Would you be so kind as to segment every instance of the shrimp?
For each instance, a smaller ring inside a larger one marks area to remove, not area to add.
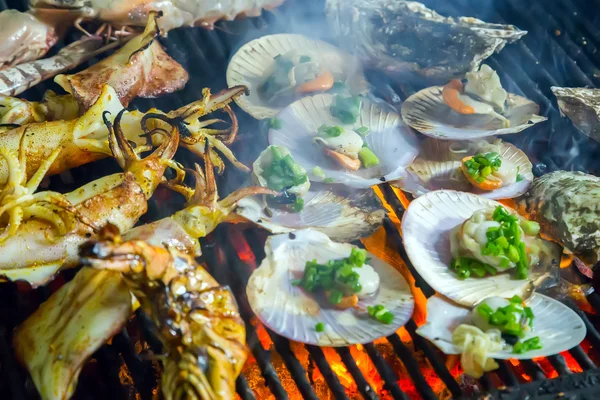
[[[131,312],[131,290],[157,325],[166,348],[165,367],[162,387],[166,398],[182,398],[181,391],[188,393],[191,398],[232,398],[234,382],[245,360],[243,324],[239,320],[233,299],[227,290],[218,287],[206,272],[194,263],[192,257],[200,254],[198,239],[207,235],[220,223],[226,221],[240,199],[257,194],[278,194],[272,190],[261,187],[242,188],[219,202],[210,154],[209,150],[204,153],[205,173],[197,164],[195,170],[189,171],[196,179],[195,188],[183,186],[185,172],[176,166],[177,177],[167,185],[187,197],[187,207],[167,218],[129,230],[123,237],[126,242],[120,247],[119,228],[111,225],[102,231],[101,240],[85,244],[80,250],[85,262],[97,269],[84,268],[69,282],[53,295],[17,329],[13,339],[17,357],[28,370],[43,399],[67,398],[74,392],[79,372],[87,358],[124,326]],[[210,295],[224,302],[230,317],[223,319],[221,315],[214,315],[214,330],[206,330],[199,315],[182,313],[184,306],[198,305],[195,301]],[[135,253],[130,255],[131,264],[126,263],[124,251],[141,251],[153,261],[145,268],[132,270],[134,260],[141,260]],[[198,359],[207,360],[208,375],[204,376],[197,370]],[[110,246],[111,240],[115,243],[114,253],[103,253],[104,246]],[[174,289],[185,282],[186,294]],[[182,300],[189,295],[193,305]],[[202,334],[209,342],[198,341]]]
[[[130,229],[147,210],[147,201],[161,181],[165,170],[178,146],[179,134],[177,127],[173,127],[168,139],[150,155],[142,160],[118,128],[124,112],[117,115],[113,124],[105,119],[109,132],[109,145],[111,152],[125,172],[107,176],[91,182],[72,192],[64,194],[62,198],[70,204],[70,212],[77,216],[78,223],[58,231],[58,237],[51,237],[53,226],[59,227],[59,219],[48,210],[44,215],[41,211],[29,212],[31,219],[24,220],[16,218],[9,220],[8,234],[0,245],[0,275],[9,280],[25,280],[35,287],[46,283],[61,269],[75,266],[78,262],[77,247],[93,235],[98,227],[110,222],[114,224],[124,231]],[[10,200],[3,207],[26,206],[30,204],[30,192],[12,190]],[[3,191],[15,186],[12,181],[14,176],[23,176],[23,168],[17,171],[13,162],[8,162],[9,180]],[[48,159],[31,181],[39,182],[54,160]],[[59,205],[58,201],[51,199],[46,202],[53,205]],[[35,186],[28,183],[26,187],[31,189]],[[138,151],[148,149],[139,147]]]

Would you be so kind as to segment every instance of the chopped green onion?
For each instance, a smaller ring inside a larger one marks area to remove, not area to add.
[[[485,303],[482,303],[476,307],[476,310],[479,314],[487,319],[492,315],[494,311],[493,310],[489,305]]]
[[[368,313],[372,318],[377,320],[382,323],[387,324],[391,324],[393,320],[394,315],[390,312],[382,305],[378,305],[374,306],[367,306]]]
[[[322,181],[325,183],[333,183],[334,181],[334,179],[332,178],[327,178]]]
[[[363,249],[356,248],[352,247],[351,253],[348,259],[354,266],[358,267],[362,267],[363,263],[364,264],[367,257],[367,251]]]
[[[304,207],[304,199],[300,197],[296,196],[295,203],[294,201],[293,208],[294,212],[296,212],[297,213],[302,211]]]
[[[509,244],[508,250],[506,254],[510,261],[516,263],[520,260],[520,256],[518,251],[516,247],[511,244],[510,246]]]
[[[484,178],[485,178],[492,173],[492,168],[488,165],[481,170],[480,175]]]
[[[294,286],[300,286],[302,284],[303,280],[301,279],[295,279],[291,281],[291,284]]]
[[[331,116],[338,119],[345,124],[354,124],[358,117],[360,110],[361,101],[360,97],[356,96],[345,97],[340,95],[336,95],[334,100],[334,104],[330,108],[330,112]]]
[[[311,171],[314,177],[324,180],[326,179],[326,175],[323,169],[317,166],[315,166]]]
[[[525,220],[520,221],[520,226],[524,233],[528,236],[536,236],[540,231],[540,226],[537,222],[533,221]]]
[[[360,160],[365,168],[368,168],[379,164],[379,160],[377,156],[367,147],[362,147],[358,154]]]
[[[279,130],[283,127],[283,123],[281,119],[275,118],[271,118],[270,121],[270,127],[275,130]]]
[[[369,128],[365,126],[363,126],[354,130],[355,132],[364,137],[368,135],[370,132]]]
[[[329,297],[328,298],[328,299],[330,303],[335,305],[340,303],[342,299],[343,295],[343,293],[339,290],[335,289],[331,290]]]
[[[324,324],[320,322],[316,324],[315,328],[316,332],[324,332],[325,328]]]
[[[523,299],[519,296],[518,295],[514,295],[513,297],[509,299],[509,302],[515,304],[519,304],[519,305],[523,303]]]
[[[495,152],[489,152],[484,154],[477,154],[465,162],[464,164],[467,169],[467,174],[469,175],[479,183],[482,183],[489,175],[498,170],[502,163],[502,161],[499,154]]]
[[[520,354],[533,350],[541,349],[542,345],[539,336],[535,336],[522,342],[517,342],[513,347],[513,353]]]
[[[318,133],[322,136],[333,137],[337,137],[341,135],[343,131],[343,128],[339,126],[329,126],[322,124],[318,129]]]

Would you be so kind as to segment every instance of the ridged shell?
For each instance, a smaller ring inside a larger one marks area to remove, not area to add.
[[[346,82],[351,93],[357,94],[367,92],[368,86],[359,63],[349,54],[326,42],[311,39],[300,34],[277,34],[264,36],[246,43],[233,55],[228,66],[226,74],[227,83],[229,87],[244,85],[249,88],[249,95],[236,98],[236,103],[245,111],[257,119],[271,118],[277,115],[282,109],[265,103],[261,98],[257,89],[267,78],[268,72],[274,63],[274,57],[295,50],[300,54],[309,56],[314,60],[327,67],[337,81]]]
[[[304,167],[310,173],[313,167],[318,166],[324,170],[326,177],[337,183],[356,188],[364,188],[405,177],[406,169],[418,154],[418,140],[395,112],[367,99],[362,99],[360,114],[354,125],[345,127],[353,129],[365,126],[371,131],[364,139],[369,148],[380,160],[379,165],[366,169],[362,168],[357,171],[349,171],[343,170],[326,157],[321,148],[312,141],[321,125],[344,125],[330,114],[329,108],[334,100],[334,95],[322,94],[300,99],[284,109],[278,117],[283,124],[280,130],[269,130],[269,143],[289,148],[295,161]],[[319,181],[316,177],[310,175],[311,181]]]
[[[394,182],[395,185],[417,197],[434,190],[446,189],[471,192],[490,199],[505,199],[517,197],[525,193],[530,186],[533,180],[532,164],[525,153],[513,145],[507,142],[494,143],[501,157],[510,161],[518,167],[522,180],[493,191],[485,191],[471,185],[460,170],[462,158],[479,153],[482,148],[491,145],[486,141],[443,141],[427,138],[421,145],[420,153],[408,169],[408,175],[405,179]]]
[[[266,256],[259,268],[255,270],[250,278],[246,289],[250,305],[257,316],[265,325],[277,333],[294,341],[321,346],[344,346],[361,343],[367,343],[384,336],[390,335],[406,323],[413,313],[414,299],[407,283],[401,274],[390,265],[370,254],[371,259],[369,263],[380,276],[381,285],[376,295],[368,301],[359,301],[359,307],[381,304],[394,314],[393,323],[386,325],[372,319],[366,314],[351,310],[322,309],[317,302],[300,288],[292,285],[291,281],[302,276],[306,262],[315,259],[319,262],[348,257],[352,249],[351,245],[332,242],[325,234],[310,229],[269,237],[265,247]],[[325,332],[316,332],[315,327],[319,323],[325,324]]]
[[[321,188],[314,188],[303,196],[305,203],[304,208],[299,214],[275,208],[269,207],[270,217],[265,211],[265,204],[262,197],[257,197],[242,199],[238,204],[237,213],[274,234],[286,233],[301,229],[313,229],[326,234],[333,240],[343,242],[351,242],[360,238],[369,236],[382,225],[385,212],[380,202],[372,190],[352,190],[342,194]]]
[[[405,123],[427,136],[447,140],[467,140],[483,138],[490,136],[517,133],[547,119],[548,118],[537,115],[539,111],[539,106],[533,102],[523,97],[509,93],[506,108],[504,115],[510,122],[510,127],[504,129],[502,121],[489,115],[466,115],[460,114],[450,108],[444,101],[442,97],[443,86],[437,86],[424,89],[410,96],[402,105],[402,117]]]
[[[469,278],[461,281],[448,267],[452,258],[450,243],[451,230],[472,216],[475,211],[501,205],[497,202],[474,194],[447,190],[440,190],[428,193],[412,201],[403,217],[402,226],[405,247],[408,255],[417,272],[434,290],[460,304],[469,308],[485,297],[496,296],[508,298],[517,295],[526,298],[530,296],[533,289],[542,283],[549,276],[551,267],[558,266],[561,252],[557,245],[547,242],[553,255],[550,264],[529,271],[529,278],[525,280],[514,280],[508,272],[482,278]]]
[[[531,359],[537,357],[547,357],[570,349],[581,343],[586,335],[586,327],[582,320],[573,310],[556,300],[535,292],[526,302],[528,306],[532,308],[535,317],[532,331],[523,340],[539,335],[543,348],[521,354],[513,354],[510,348],[495,353],[491,353],[490,356],[497,359]],[[446,354],[460,354],[461,350],[452,344],[452,332],[460,323],[469,323],[469,309],[460,306],[438,295],[428,299],[427,310],[427,322],[417,330],[418,334],[428,339]]]

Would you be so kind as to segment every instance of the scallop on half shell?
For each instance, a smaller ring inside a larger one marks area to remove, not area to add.
[[[505,199],[518,197],[526,192],[533,182],[532,164],[525,153],[513,145],[498,139],[492,142],[488,140],[470,141],[444,141],[428,138],[421,143],[421,151],[408,169],[406,178],[392,184],[417,197],[434,190],[444,189],[471,192],[490,199]],[[508,160],[518,168],[519,181],[495,190],[487,191],[478,188],[469,183],[461,170],[461,162],[464,157],[492,151],[499,153],[503,160]]]
[[[377,292],[366,300],[359,301],[357,309],[338,310],[331,308],[322,308],[316,299],[299,287],[292,285],[292,280],[300,278],[304,271],[306,262],[314,260],[321,263],[334,259],[341,259],[350,256],[353,245],[333,242],[325,234],[308,229],[288,234],[275,235],[268,238],[265,247],[266,258],[250,277],[246,290],[251,307],[259,319],[268,327],[277,333],[294,341],[321,346],[344,346],[369,342],[391,334],[408,321],[412,314],[414,306],[414,299],[408,284],[400,272],[390,265],[370,254],[368,264],[376,271],[380,278],[380,286]],[[384,324],[370,317],[366,311],[366,307],[380,304],[384,306],[395,316],[391,324]],[[318,323],[322,323],[326,326],[323,332],[317,332],[315,328]]]
[[[533,328],[522,340],[526,340],[539,335],[543,348],[519,354],[513,353],[511,346],[488,355],[496,359],[529,359],[537,357],[547,357],[570,349],[581,343],[586,335],[586,328],[584,323],[574,311],[560,302],[542,294],[534,293],[525,303],[532,309],[534,316]],[[470,309],[458,305],[438,295],[428,299],[427,310],[427,322],[417,330],[418,334],[428,339],[446,354],[461,354],[461,349],[453,344],[452,335],[455,328],[461,324],[471,324]]]
[[[354,125],[345,125],[329,113],[335,97],[329,94],[322,94],[300,99],[284,109],[278,117],[281,122],[281,129],[269,129],[269,144],[283,146],[289,149],[295,161],[310,172],[315,167],[320,167],[325,173],[326,179],[310,176],[311,181],[325,181],[357,188],[366,188],[389,181],[400,179],[406,176],[406,169],[418,154],[418,141],[412,132],[402,121],[398,114],[382,105],[365,98],[361,98],[360,112]],[[356,171],[349,171],[342,168],[325,155],[321,147],[312,141],[321,125],[340,126],[351,130],[363,127],[369,128],[369,134],[364,137],[364,142],[379,159],[379,164],[369,168],[361,168]]]
[[[253,222],[272,233],[279,234],[309,228],[326,234],[333,240],[344,242],[351,242],[360,238],[369,236],[382,225],[385,216],[385,212],[378,198],[372,190],[343,190],[314,187],[303,196],[305,202],[303,210],[298,213],[272,207],[267,207],[261,195],[243,199],[238,203],[237,214]]]
[[[368,89],[368,83],[364,77],[360,63],[351,55],[328,43],[318,40],[314,40],[300,34],[275,34],[261,37],[245,44],[232,56],[226,72],[227,83],[229,87],[244,85],[249,88],[249,94],[235,99],[236,103],[245,111],[257,119],[273,118],[281,111],[281,107],[272,106],[262,98],[258,90],[259,86],[263,84],[272,70],[275,62],[274,57],[292,52],[309,57],[318,64],[323,66],[332,74],[335,82],[344,82],[350,93],[355,94],[366,93]]]
[[[451,231],[472,216],[475,211],[498,207],[501,203],[470,193],[447,190],[439,190],[430,192],[412,201],[402,219],[402,228],[405,248],[412,263],[417,272],[434,290],[461,305],[471,307],[484,298],[494,296],[509,298],[515,295],[525,299],[529,297],[535,288],[541,285],[546,286],[552,283],[552,277],[560,262],[561,250],[559,246],[551,242],[543,241],[547,248],[546,252],[551,255],[543,259],[539,266],[530,269],[528,278],[523,280],[513,279],[509,272],[481,278],[468,278],[461,281],[449,267],[452,259],[451,246]]]
[[[436,86],[424,89],[410,96],[402,105],[402,117],[405,123],[423,134],[434,138],[448,140],[469,140],[483,138],[490,136],[517,133],[547,119],[547,118],[536,114],[539,112],[539,105],[523,97],[509,93],[503,115],[510,123],[510,127],[504,127],[504,122],[492,115],[476,114],[467,115],[456,112],[445,103],[442,94],[443,86]]]

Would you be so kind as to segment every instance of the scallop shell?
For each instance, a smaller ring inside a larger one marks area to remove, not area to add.
[[[318,190],[314,188],[303,196],[305,203],[304,208],[299,214],[276,208],[269,208],[269,215],[267,214],[262,196],[242,199],[238,204],[237,213],[247,219],[254,222],[272,233],[286,233],[301,229],[313,229],[326,234],[333,240],[343,242],[350,242],[370,235],[382,225],[385,212],[379,200],[372,190],[353,190],[349,193],[340,194],[332,190]]]
[[[534,293],[526,302],[528,306],[532,308],[535,317],[532,331],[528,333],[524,340],[538,335],[542,343],[542,349],[530,351],[522,354],[513,354],[510,348],[489,354],[492,358],[501,359],[531,359],[537,357],[547,357],[570,349],[581,343],[586,335],[586,328],[584,323],[574,311],[560,302],[542,294]],[[428,339],[446,354],[460,354],[462,350],[452,344],[452,332],[460,323],[470,323],[469,309],[459,306],[441,296],[434,296],[428,300],[427,309],[427,322],[417,330],[418,334]]]
[[[348,257],[353,245],[332,242],[325,234],[308,229],[288,234],[272,236],[268,238],[265,248],[266,257],[250,278],[246,289],[250,305],[257,316],[264,324],[277,333],[294,341],[321,346],[343,346],[371,342],[381,337],[390,335],[407,322],[413,313],[414,299],[405,278],[394,268],[371,254],[369,263],[380,276],[381,285],[376,295],[368,300],[361,300],[358,305],[365,308],[369,305],[383,304],[394,316],[393,323],[386,325],[370,318],[366,312],[320,308],[317,302],[300,288],[292,285],[291,281],[301,276],[304,270],[306,262],[315,259],[319,262]],[[319,323],[325,324],[325,332],[316,332],[315,326]]]
[[[249,95],[236,98],[236,103],[245,111],[257,119],[271,118],[277,115],[282,109],[265,103],[261,98],[257,89],[266,79],[266,75],[274,63],[274,57],[294,50],[313,59],[326,66],[336,80],[346,82],[351,93],[355,94],[364,93],[368,90],[368,84],[365,79],[360,64],[349,54],[326,42],[311,39],[300,34],[276,34],[264,36],[246,43],[233,55],[227,69],[226,76],[228,86],[246,85],[249,89]]]
[[[507,142],[495,143],[502,158],[510,160],[518,167],[522,180],[493,191],[486,191],[475,187],[469,183],[460,170],[462,158],[481,152],[482,148],[491,144],[486,141],[443,141],[427,138],[421,145],[421,152],[407,170],[408,174],[407,179],[396,181],[395,185],[417,197],[434,190],[446,189],[471,192],[490,199],[505,199],[517,197],[525,193],[533,182],[532,164],[525,153],[513,145]]]
[[[540,106],[525,98],[514,94],[508,93],[506,110],[504,115],[510,122],[510,127],[504,129],[502,121],[489,115],[480,115],[476,114],[468,115],[460,114],[450,108],[444,101],[442,97],[443,86],[437,86],[424,89],[412,95],[403,103],[401,112],[404,122],[425,135],[443,140],[468,140],[488,137],[490,136],[517,133],[547,119],[548,118],[537,115]]]
[[[549,242],[544,243],[551,248],[552,260],[544,264],[547,268],[535,268],[529,271],[529,278],[525,280],[514,280],[508,272],[482,278],[469,278],[461,281],[448,267],[452,258],[450,243],[451,230],[472,216],[475,211],[501,205],[497,202],[474,194],[447,190],[440,190],[428,193],[412,201],[403,217],[402,226],[405,247],[408,255],[417,272],[437,292],[464,306],[471,307],[483,298],[494,296],[509,298],[516,295],[526,298],[530,296],[534,288],[548,282],[544,282],[556,268],[549,268],[548,264],[554,267],[559,265],[561,250],[556,244]]]
[[[308,171],[317,165],[323,169],[327,178],[337,183],[356,188],[365,188],[385,182],[406,177],[406,169],[418,154],[418,140],[395,112],[385,109],[377,103],[363,98],[359,117],[352,126],[341,124],[339,120],[331,116],[329,109],[335,97],[329,94],[321,94],[299,100],[284,109],[278,117],[283,123],[280,130],[269,129],[269,143],[286,147],[290,150],[294,160]],[[322,124],[344,126],[350,130],[365,126],[371,131],[364,140],[369,148],[380,160],[379,165],[366,169],[362,168],[357,171],[346,171],[334,164],[312,140],[316,135],[318,129]],[[314,176],[311,181],[319,181]]]

